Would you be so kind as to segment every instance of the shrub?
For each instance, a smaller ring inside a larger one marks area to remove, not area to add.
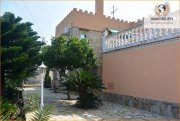
[[[73,71],[69,73],[66,77],[64,82],[62,84],[66,86],[69,89],[67,90],[78,92],[79,97],[76,99],[78,100],[76,104],[77,107],[80,108],[86,109],[91,108],[96,108],[99,106],[97,105],[102,105],[102,100],[98,94],[97,92],[102,92],[102,89],[105,89],[104,85],[98,76],[93,73],[90,71],[85,71],[81,69],[80,69]]]
[[[49,75],[49,69],[47,67],[45,76],[44,87],[47,88],[51,88],[51,79]]]
[[[27,99],[27,101],[25,107],[26,111],[33,111],[37,110],[40,106],[40,98],[38,94],[31,94]]]

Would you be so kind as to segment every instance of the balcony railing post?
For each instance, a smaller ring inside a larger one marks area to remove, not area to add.
[[[119,39],[117,34],[116,37],[116,47],[118,47]]]
[[[131,31],[129,29],[128,34],[128,39],[130,45],[131,43]]]
[[[133,44],[134,42],[134,34],[133,36],[134,32],[134,29],[132,29],[131,32],[131,40]]]
[[[138,28],[135,29],[136,42],[138,41]]]
[[[143,36],[142,32],[143,28],[141,26],[140,28],[140,39],[141,43],[143,40]]]
[[[162,36],[162,30],[163,29],[159,28],[159,36]]]
[[[147,30],[148,29],[144,28],[144,39],[147,40]]]
[[[122,45],[124,45],[124,37],[123,39],[124,36],[123,35],[125,34],[121,33],[121,37]]]
[[[154,39],[155,38],[157,37],[157,33],[156,28],[153,28]]]
[[[149,28],[149,39],[152,39],[152,30],[153,29]]]
[[[168,28],[166,26],[165,31],[165,35],[168,35]]]
[[[121,46],[121,40],[120,36],[121,37],[119,33],[118,35],[118,39],[119,37],[118,42],[119,42],[118,45],[119,46]]]

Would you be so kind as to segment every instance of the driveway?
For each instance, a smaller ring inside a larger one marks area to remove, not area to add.
[[[66,94],[62,93],[54,93],[52,90],[48,89],[44,89],[44,101],[45,105],[53,105],[54,107],[54,111],[52,112],[50,120],[53,121],[68,120],[66,121],[73,120],[80,121],[93,120],[97,121],[98,120],[102,121],[103,120],[120,120],[124,119],[129,120],[131,119],[136,120],[174,120],[172,118],[155,114],[137,109],[125,106],[118,104],[112,103],[107,101],[103,101],[103,106],[101,106],[97,109],[89,109],[87,110],[83,109],[79,109],[73,106],[75,105],[76,100],[66,100],[67,97]],[[39,85],[35,86],[30,85],[32,86],[30,87],[25,87],[24,89],[24,93],[25,99],[29,95],[33,93],[40,95],[40,89]],[[27,118],[27,121],[29,121],[31,116],[33,113],[31,112],[26,114]],[[74,95],[70,96],[75,99],[76,96]]]

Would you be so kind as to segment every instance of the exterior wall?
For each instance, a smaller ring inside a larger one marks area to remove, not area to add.
[[[80,37],[80,35],[86,35],[86,37],[89,41],[89,44],[92,48],[96,57],[97,57],[97,59],[98,73],[101,77],[102,73],[101,75],[102,63],[102,33],[98,31],[96,31],[84,29],[73,27],[70,29],[70,33],[69,33],[71,36]]]
[[[175,118],[180,118],[180,87],[180,73],[179,75],[180,69],[180,37],[147,44],[129,48],[121,50],[118,50],[103,54],[103,68],[102,73],[103,81],[107,88],[104,94],[104,99],[110,101],[122,104],[122,105],[131,106],[140,109],[163,115],[168,116]]]
[[[119,94],[145,98],[149,99],[153,99],[161,101],[166,101],[175,103],[179,102],[179,65],[179,57],[180,53],[179,49],[180,41],[173,41],[175,42],[170,42],[163,44],[159,44],[151,46],[144,47],[142,48],[122,50],[110,53],[105,53],[103,56],[103,81],[107,88],[106,92],[109,92]]]
[[[101,32],[105,30],[105,28],[109,28],[120,29],[126,29],[133,26],[134,24],[134,22],[130,22],[113,18],[109,17],[109,16],[107,17],[103,15],[97,14],[93,14],[92,12],[88,13],[88,11],[84,11],[84,12],[80,9],[79,11],[75,8],[57,25],[56,30],[56,37],[59,36],[64,33],[64,28],[67,27],[71,27],[84,28],[90,30],[101,31]]]

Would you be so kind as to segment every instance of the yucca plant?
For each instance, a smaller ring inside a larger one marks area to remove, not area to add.
[[[53,107],[51,106],[45,106],[45,107],[38,109],[40,110],[35,111],[34,115],[32,116],[31,121],[48,121],[50,117],[50,115],[52,111]]]
[[[80,69],[70,72],[65,78],[65,80],[62,84],[66,86],[69,89],[67,90],[78,92],[79,96],[77,99],[78,100],[76,104],[77,107],[86,109],[89,108],[97,108],[99,104],[100,106],[102,103],[102,101],[97,92],[102,92],[102,89],[105,89],[104,85],[99,77],[100,76],[98,76],[90,71],[87,71]]]

